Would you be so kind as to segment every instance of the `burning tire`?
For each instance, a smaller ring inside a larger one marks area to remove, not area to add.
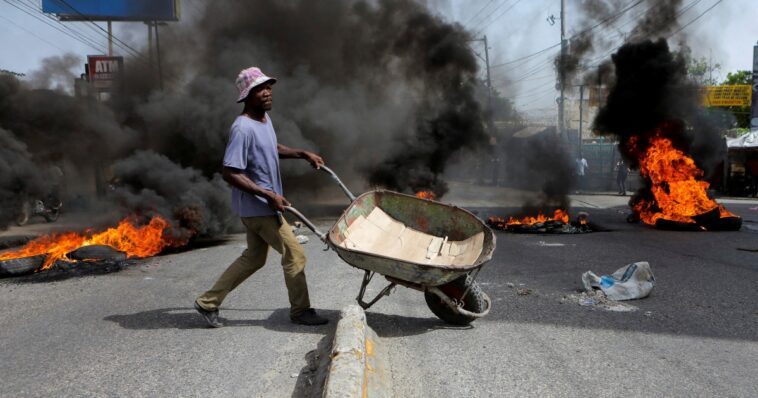
[[[15,276],[33,272],[41,267],[47,255],[43,254],[41,255],[5,260],[0,260],[0,276]]]
[[[484,293],[476,282],[472,280],[470,276],[467,275],[452,282],[437,287],[443,292],[451,298],[457,301],[463,301],[463,308],[468,311],[475,313],[481,313],[487,310],[487,303]],[[455,325],[467,325],[474,321],[476,318],[460,314],[455,312],[439,297],[433,293],[429,292],[424,293],[426,303],[432,312],[439,318],[447,323]],[[468,289],[465,298],[461,295]]]
[[[126,259],[126,253],[118,251],[110,246],[104,245],[92,245],[81,247],[67,254],[67,256],[74,260],[97,260],[118,261],[122,261]]]

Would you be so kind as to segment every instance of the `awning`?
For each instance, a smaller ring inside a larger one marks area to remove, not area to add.
[[[753,148],[758,149],[758,131],[754,131],[737,138],[727,140],[727,147],[730,149],[739,149],[743,148],[747,149],[751,149]]]

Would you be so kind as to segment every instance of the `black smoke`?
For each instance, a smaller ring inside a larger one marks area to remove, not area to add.
[[[471,38],[461,27],[444,22],[418,3],[408,0],[356,1],[341,0],[322,3],[303,1],[260,1],[253,8],[234,2],[214,2],[207,5],[197,23],[168,31],[166,57],[173,61],[173,75],[190,77],[183,93],[167,94],[136,110],[148,125],[166,126],[160,152],[207,172],[217,169],[218,159],[206,155],[222,153],[225,135],[208,136],[208,132],[224,132],[240,107],[232,102],[236,94],[231,83],[240,69],[253,65],[278,78],[272,117],[282,143],[320,152],[329,163],[355,183],[378,185],[400,191],[431,189],[442,195],[447,189],[441,175],[452,154],[461,149],[486,141],[482,124],[482,110],[474,95],[477,80],[478,66],[467,42]],[[284,173],[291,177],[307,173],[307,169],[284,163]],[[183,115],[165,110],[184,107],[190,119],[202,115],[202,120],[182,120]],[[307,185],[309,180],[295,180]]]
[[[0,229],[4,229],[14,221],[25,197],[19,193],[27,192],[31,195],[44,195],[51,186],[47,185],[45,173],[34,161],[25,144],[16,139],[9,131],[0,128]]]
[[[680,52],[672,52],[664,39],[625,44],[612,58],[616,76],[605,104],[600,110],[594,122],[594,129],[601,134],[612,136],[619,141],[619,150],[631,167],[636,168],[640,156],[647,150],[650,138],[657,135],[670,139],[676,148],[691,156],[706,175],[710,174],[723,155],[723,144],[716,126],[700,106],[698,87],[688,78],[685,55]],[[640,189],[639,195],[649,198],[649,185]]]
[[[134,45],[143,55],[125,55],[124,81],[106,102],[72,96],[61,85],[76,57],[49,59],[27,85],[4,75],[0,80],[0,126],[27,149],[27,164],[66,163],[67,177],[108,180],[98,199],[117,214],[159,214],[170,217],[174,226],[202,235],[214,235],[228,230],[235,223],[229,215],[228,188],[218,177],[229,127],[241,110],[233,81],[240,70],[254,65],[278,79],[271,116],[281,143],[318,152],[358,190],[377,183],[403,192],[426,188],[442,193],[446,188],[441,176],[451,156],[461,149],[485,140],[482,124],[482,111],[473,93],[477,77],[477,64],[466,42],[470,38],[460,26],[446,23],[412,0],[343,1],[265,1],[254,2],[218,1],[205,3],[196,17],[161,27],[162,90],[155,62],[150,65],[145,47]],[[314,178],[305,162],[282,162],[286,193],[312,192],[329,181]],[[381,178],[394,170],[394,178]]]

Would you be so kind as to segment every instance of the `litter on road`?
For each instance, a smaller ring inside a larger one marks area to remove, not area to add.
[[[585,291],[592,292],[594,287],[603,291],[609,300],[629,300],[647,297],[655,284],[655,280],[649,263],[643,261],[629,264],[617,270],[611,275],[606,275],[598,276],[591,271],[585,272],[582,276],[582,283]]]

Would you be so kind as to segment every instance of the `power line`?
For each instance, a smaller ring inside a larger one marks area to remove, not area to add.
[[[488,23],[483,27],[479,29],[479,33],[483,33],[491,24],[498,20],[509,11],[518,4],[522,0],[516,0],[516,1],[495,18],[494,18]],[[494,10],[493,13],[494,15]]]
[[[485,4],[482,8],[464,23],[464,25],[467,25],[475,19],[476,19],[480,13],[495,1],[496,0],[490,0],[489,2]]]
[[[570,40],[581,35],[585,34],[610,21],[620,16],[627,11],[633,8],[642,3],[643,0],[636,0],[628,6],[623,9],[617,13],[601,21],[595,25],[584,30],[578,33],[571,36],[568,40]],[[559,42],[536,52],[520,58],[510,61],[490,66],[491,68],[495,68],[511,64],[522,60],[527,59],[545,52],[553,48],[557,47],[562,44]]]
[[[626,42],[622,40],[622,43],[612,48],[601,55],[592,59],[589,64],[579,69],[586,70],[599,66],[606,57],[623,46]],[[718,1],[691,21],[670,35],[677,34],[696,21],[724,0],[718,0]],[[679,18],[703,0],[694,0],[689,3],[676,14],[675,18]],[[664,4],[660,4],[654,7],[662,6]],[[648,11],[653,8],[652,6]]]
[[[55,0],[62,3],[94,26],[96,27],[107,35],[106,37],[111,37],[118,43],[117,45],[128,52],[131,50],[132,54],[129,54],[136,57],[145,62],[145,56],[140,53],[140,52],[121,40],[115,35],[114,35],[98,25],[88,17],[80,12],[75,8],[69,4],[66,0]]]
[[[554,93],[556,90],[553,84],[546,85],[548,86],[543,85],[541,88],[529,90],[527,92],[508,98],[513,100],[517,99],[532,98],[532,97],[552,92]]]
[[[85,45],[94,49],[97,51],[103,51],[92,43],[90,43],[76,36],[69,32],[50,23],[45,19],[31,13],[25,9],[13,3],[9,0],[5,0],[6,3],[10,5],[28,15],[37,20],[62,33],[84,44]]]
[[[711,6],[692,20],[673,33],[674,34],[676,34],[680,32],[687,27],[698,20],[707,13],[720,4],[723,0],[719,0]]]
[[[20,29],[42,41],[62,51],[66,51],[64,49],[53,43],[39,36],[33,32],[16,23],[10,19],[9,19],[4,16],[0,15],[0,18],[2,18],[14,25]]]
[[[97,38],[93,38],[62,23],[48,14],[42,12],[37,7],[31,0],[27,0],[26,3],[22,2],[18,3],[32,11],[36,15],[38,12],[47,19],[52,21],[59,25],[64,29],[70,32],[82,40],[86,42],[91,46],[98,48],[99,44],[99,40]]]
[[[558,43],[543,49],[536,52],[520,58],[506,62],[490,66],[492,67],[490,68],[494,68],[512,64],[535,56],[550,50],[561,45],[561,43]]]
[[[504,1],[491,11],[490,11],[488,15],[487,15],[478,22],[478,24],[481,24],[490,19],[495,12],[496,12],[511,0],[504,0]]]

